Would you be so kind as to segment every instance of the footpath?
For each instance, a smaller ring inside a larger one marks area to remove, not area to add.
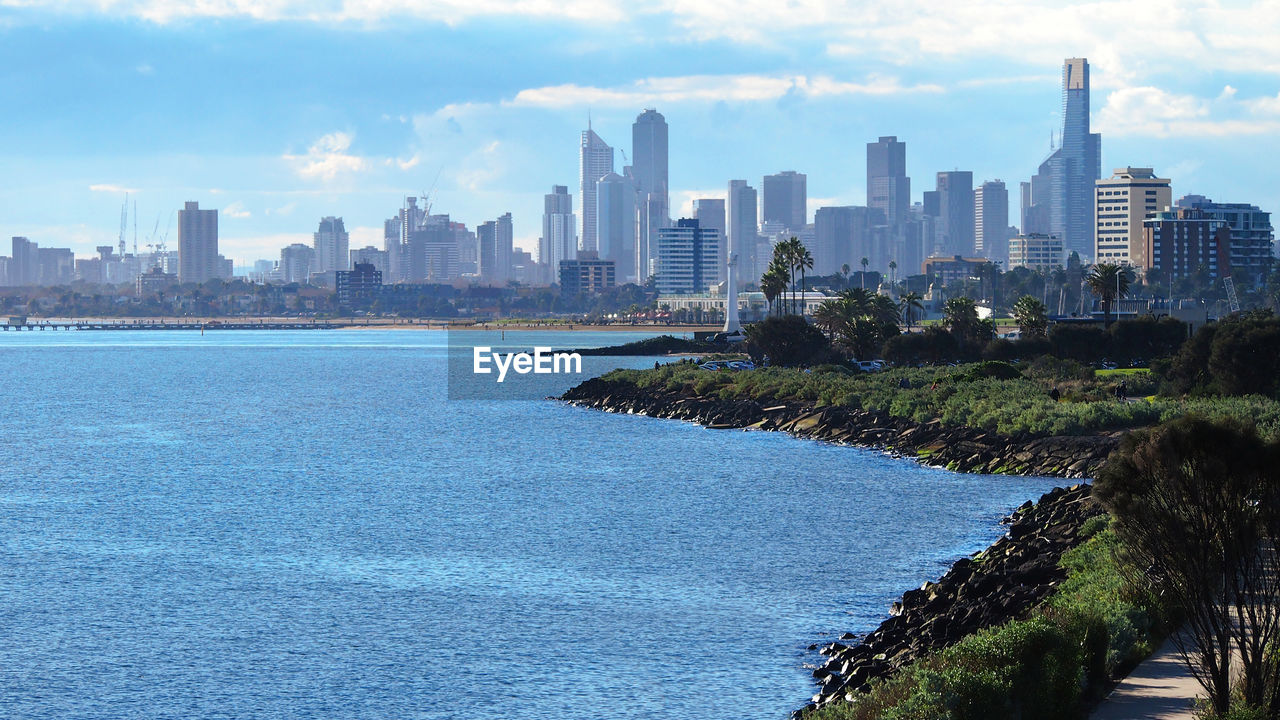
[[[1171,637],[1153,654],[1144,661],[1106,697],[1090,716],[1091,720],[1195,720],[1194,701],[1204,691],[1191,675],[1174,644]]]

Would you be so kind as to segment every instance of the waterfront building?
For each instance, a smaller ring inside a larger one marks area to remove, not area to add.
[[[867,143],[866,172],[866,207],[881,209],[889,226],[895,228],[907,222],[910,205],[910,179],[906,173],[906,143],[898,141],[897,136],[883,136],[873,143]]]
[[[201,283],[220,276],[218,245],[218,211],[214,209],[200,209],[197,202],[187,201],[178,214],[179,278],[182,283]]]
[[[561,262],[575,258],[578,254],[579,246],[575,233],[576,222],[572,208],[572,197],[567,191],[567,186],[554,185],[551,193],[544,195],[544,213],[542,219],[542,233],[539,244],[539,261],[551,267],[558,267]],[[591,251],[595,250],[597,234],[592,232]],[[593,184],[592,200],[595,200],[596,192]],[[592,212],[593,222],[596,214]]]
[[[984,256],[995,261],[1003,262],[1008,259],[1008,212],[1008,191],[1003,181],[997,179],[992,181],[986,181],[974,190],[974,225],[975,231],[974,254]]]
[[[1140,254],[1146,261],[1144,270],[1156,272],[1163,279],[1179,279],[1191,277],[1202,269],[1210,279],[1216,280],[1232,274],[1231,253],[1232,237],[1230,228],[1225,221],[1195,207],[1176,207],[1153,213],[1142,222],[1142,238],[1143,248]]]
[[[590,128],[582,132],[580,144],[580,195],[582,206],[582,227],[580,237],[581,249],[591,251],[599,251],[597,211],[597,185],[601,178],[614,172],[614,149],[606,143]],[[549,257],[553,259],[552,268],[561,260],[574,258],[574,254],[567,254],[557,257],[552,253],[544,257],[540,254],[539,262],[547,263]]]
[[[313,235],[313,247],[315,251],[315,267],[314,272],[327,273],[348,269],[349,235],[344,226],[343,218],[339,217],[329,216],[321,219],[317,232]]]
[[[383,273],[371,263],[363,262],[355,262],[351,270],[343,270],[335,272],[335,290],[339,305],[345,307],[349,307],[357,303],[374,299],[381,291],[383,284]]]
[[[757,282],[764,271],[756,261],[756,248],[759,243],[759,228],[757,222],[757,191],[744,180],[729,180],[726,213],[726,225],[727,255],[738,257],[737,276],[740,285],[753,284]]]
[[[1008,270],[1021,267],[1037,271],[1047,271],[1063,265],[1064,255],[1062,240],[1056,236],[1034,233],[1023,233],[1007,240],[1008,256]]]
[[[599,258],[594,252],[584,251],[577,258],[560,261],[558,268],[558,273],[562,297],[574,297],[580,294],[595,295],[616,285],[616,265],[615,261]]]
[[[700,292],[716,282],[719,248],[722,238],[718,230],[711,228],[701,228],[697,219],[682,218],[672,227],[660,229],[658,234],[656,280],[659,295],[678,294],[690,294]]]
[[[1265,278],[1273,265],[1273,247],[1274,235],[1269,213],[1250,203],[1217,203],[1202,195],[1186,195],[1177,201],[1176,206],[1199,209],[1206,217],[1223,221],[1230,230],[1230,245],[1229,260],[1235,282],[1261,283]]]
[[[797,231],[805,227],[807,216],[807,175],[793,171],[784,171],[776,174],[764,176],[762,184],[762,223],[778,223],[788,230]]]
[[[1144,271],[1152,265],[1146,256],[1143,235],[1143,221],[1170,206],[1172,198],[1169,179],[1156,177],[1152,168],[1123,167],[1114,169],[1112,178],[1097,180],[1095,184],[1096,228],[1096,248],[1093,254],[1096,262],[1132,266]]]
[[[974,232],[975,222],[973,194],[973,176],[971,171],[938,171],[936,178],[936,194],[939,240],[943,255],[974,255]]]

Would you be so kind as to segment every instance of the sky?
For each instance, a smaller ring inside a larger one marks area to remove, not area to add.
[[[1148,166],[1172,180],[1175,198],[1188,192],[1280,210],[1275,160],[1280,138],[1280,1],[1125,0],[1095,2],[880,0],[96,0],[0,0],[0,238],[17,235],[82,254],[117,241],[125,192],[130,194],[128,241],[177,243],[176,212],[186,200],[220,210],[220,250],[240,264],[273,257],[289,242],[310,242],[321,216],[343,216],[353,248],[381,244],[382,221],[396,214],[404,196],[431,193],[432,208],[472,227],[511,211],[518,247],[536,248],[544,193],[567,184],[578,208],[578,140],[588,121],[608,143],[630,155],[630,125],[644,108],[656,108],[669,122],[672,215],[688,215],[693,197],[724,197],[728,180],[794,170],[808,174],[809,215],[822,205],[865,204],[865,143],[887,134],[905,141],[915,200],[942,170],[972,170],[976,181],[1003,179],[1011,189],[1011,224],[1018,224],[1017,184],[1035,172],[1061,122],[1061,62],[1071,56],[1092,62],[1092,129],[1102,133],[1104,178],[1114,166]]]

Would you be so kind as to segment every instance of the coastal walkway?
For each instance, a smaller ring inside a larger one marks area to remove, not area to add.
[[[1203,693],[1202,688],[1191,675],[1173,641],[1170,637],[1158,650],[1140,664],[1100,703],[1089,720],[1195,720],[1194,700]]]

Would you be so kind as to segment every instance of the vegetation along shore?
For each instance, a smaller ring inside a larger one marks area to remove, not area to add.
[[[906,340],[894,335],[877,350],[899,362],[883,372],[862,372],[851,344],[797,317],[773,318],[750,327],[743,353],[767,367],[751,370],[706,369],[691,361],[670,362],[649,370],[618,370],[571,388],[561,399],[581,407],[697,422],[709,428],[774,430],[828,442],[874,448],[959,471],[1097,480],[1055,490],[1011,515],[1008,534],[983,552],[959,560],[945,575],[903,595],[877,630],[820,647],[812,670],[818,691],[795,715],[816,720],[855,718],[1081,718],[1125,674],[1172,633],[1205,691],[1205,718],[1280,718],[1280,670],[1272,659],[1280,638],[1280,581],[1274,574],[1280,537],[1280,320],[1265,311],[1231,316],[1191,333],[1178,322],[1147,319],[1117,322],[1106,328],[1062,326],[1018,341],[967,342],[954,321]]]

